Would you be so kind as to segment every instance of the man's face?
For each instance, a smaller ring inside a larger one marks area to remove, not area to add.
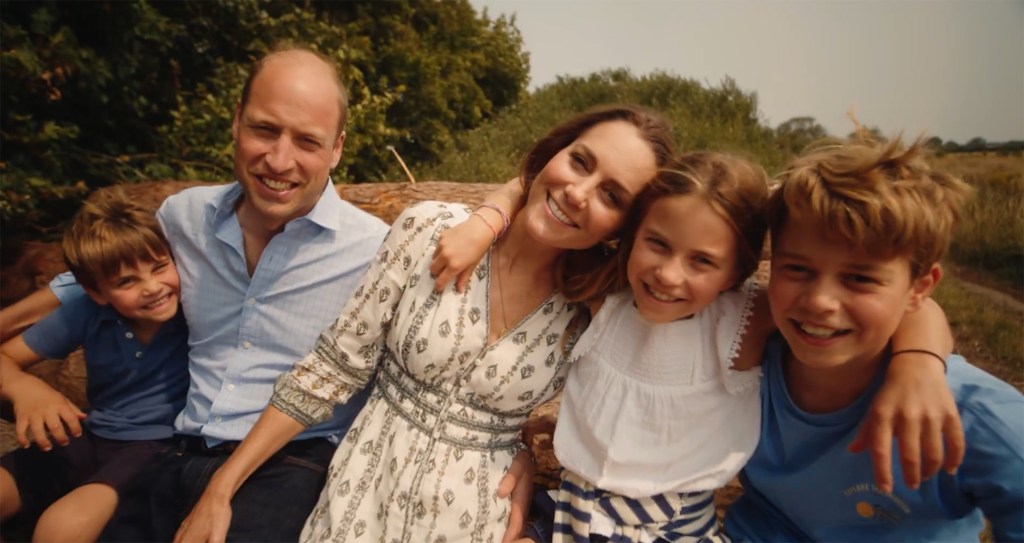
[[[271,232],[280,231],[287,222],[307,214],[316,204],[326,184],[330,170],[339,163],[345,134],[338,133],[339,111],[338,92],[328,68],[317,58],[307,53],[282,53],[267,62],[252,84],[246,106],[236,112],[233,128],[235,147],[235,174],[245,192],[239,211],[240,218]]]

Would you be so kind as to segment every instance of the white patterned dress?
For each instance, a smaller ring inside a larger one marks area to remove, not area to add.
[[[566,331],[578,308],[556,292],[500,340],[488,348],[488,263],[479,265],[464,294],[449,288],[436,295],[428,269],[440,231],[467,219],[469,210],[461,205],[426,202],[410,207],[395,221],[374,262],[338,320],[321,334],[312,352],[279,380],[271,404],[307,425],[328,418],[335,404],[342,403],[375,378],[371,397],[340,445],[332,461],[326,485],[302,533],[302,541],[362,541],[383,542],[500,541],[508,520],[509,500],[495,497],[498,483],[512,462],[520,428],[533,408],[552,397],[564,383],[574,337]]]

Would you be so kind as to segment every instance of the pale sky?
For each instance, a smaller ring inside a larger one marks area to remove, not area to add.
[[[771,127],[796,116],[810,115],[834,135],[845,135],[853,129],[845,114],[852,104],[862,124],[878,126],[889,136],[902,129],[908,137],[922,132],[963,143],[977,135],[991,141],[1024,139],[1024,0],[736,0],[715,2],[683,0],[469,0],[479,11],[486,6],[491,16],[514,13],[530,58],[531,90],[554,81],[558,75],[584,75],[606,68],[628,67],[635,76],[659,70],[713,84],[730,75],[742,90],[757,92],[761,114]]]

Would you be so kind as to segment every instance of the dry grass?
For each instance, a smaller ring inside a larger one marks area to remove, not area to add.
[[[950,251],[950,260],[961,266],[971,279],[1006,292],[1019,300],[1024,300],[1024,154],[1010,155],[999,155],[988,153],[949,154],[932,160],[935,167],[958,175],[975,188],[976,193],[965,210],[964,216],[957,229]]]

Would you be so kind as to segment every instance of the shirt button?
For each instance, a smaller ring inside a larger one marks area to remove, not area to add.
[[[222,422],[222,418],[221,416],[217,416],[216,418],[215,416],[215,421],[218,423]]]
[[[233,384],[228,384],[227,386],[227,390],[229,391],[233,391],[235,389],[235,385]]]
[[[129,339],[131,339],[135,336],[134,335],[131,331],[125,333],[125,337]]]
[[[255,298],[249,298],[246,303],[251,306],[251,305],[255,305],[256,301]]]
[[[252,345],[253,344],[249,341],[244,341],[243,343],[243,347],[246,349],[251,349]]]
[[[142,357],[143,356],[143,352],[142,351],[138,351],[135,353],[135,357],[138,359]]]

